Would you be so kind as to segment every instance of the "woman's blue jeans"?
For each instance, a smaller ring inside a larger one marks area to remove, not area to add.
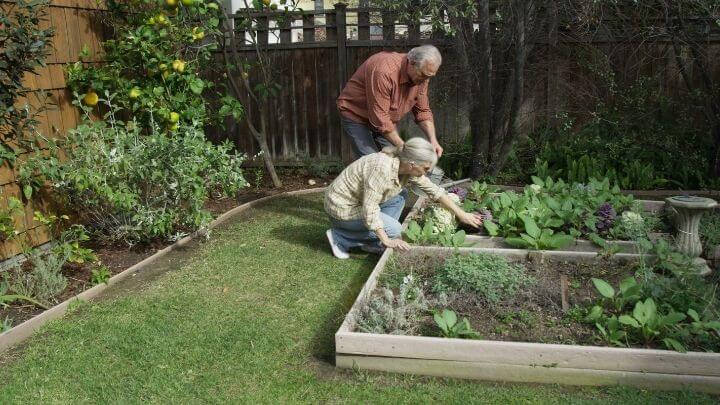
[[[341,249],[346,251],[354,247],[360,247],[364,246],[372,250],[380,251],[384,248],[375,232],[368,229],[363,219],[345,220],[339,220],[331,217],[331,223],[334,240]],[[395,239],[401,237],[401,225],[399,221],[400,216],[405,205],[405,199],[408,191],[404,190],[401,193],[380,204],[380,216],[384,226],[384,230],[389,238]]]

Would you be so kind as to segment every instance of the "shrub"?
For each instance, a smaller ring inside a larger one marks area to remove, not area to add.
[[[218,191],[230,196],[246,184],[241,171],[242,156],[230,152],[230,144],[214,145],[206,140],[200,127],[195,123],[180,125],[173,136],[168,136],[157,125],[153,125],[149,134],[143,134],[134,120],[126,123],[115,119],[116,112],[109,96],[104,101],[110,110],[104,120],[95,121],[87,120],[75,129],[68,132],[67,138],[59,143],[50,142],[53,159],[40,161],[33,169],[41,172],[87,225],[90,231],[105,241],[131,244],[159,238],[169,238],[178,233],[197,229],[209,224],[212,215],[203,209],[203,205],[211,191]]]
[[[361,332],[370,333],[405,335],[413,334],[419,326],[422,313],[428,309],[429,304],[420,285],[410,277],[401,285],[397,295],[387,288],[381,288],[378,296],[374,297],[362,308],[358,317],[358,328]]]
[[[67,280],[65,276],[60,273],[63,266],[66,262],[66,258],[51,251],[43,252],[36,250],[31,253],[29,258],[30,270],[26,272],[19,263],[3,275],[4,283],[7,283],[8,289],[15,294],[32,298],[44,303],[55,302],[57,298],[67,286]]]
[[[534,283],[534,279],[525,273],[524,267],[510,263],[503,257],[484,253],[463,255],[457,254],[447,259],[444,265],[439,268],[433,281],[433,290],[437,292],[450,292],[454,291],[475,293],[480,298],[492,303],[500,301],[516,293],[519,289]]]

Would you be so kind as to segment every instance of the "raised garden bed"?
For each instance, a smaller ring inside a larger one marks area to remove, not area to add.
[[[498,212],[491,209],[486,202],[493,199],[498,200],[502,197],[501,193],[489,192],[483,198],[486,203],[480,203],[476,201],[468,202],[474,194],[468,191],[471,187],[471,181],[464,181],[453,184],[452,190],[459,190],[463,196],[462,204],[466,205],[466,209],[471,210],[473,205],[483,205],[483,211],[490,214],[490,218],[486,220],[496,225],[498,236],[490,236],[487,228],[481,228],[478,232],[468,228],[459,227],[466,235],[461,246],[467,247],[490,248],[511,248],[518,247],[507,242],[506,238],[502,236],[503,230],[498,217]],[[638,244],[630,240],[613,239],[612,234],[597,232],[590,230],[583,224],[583,236],[573,229],[576,234],[571,236],[567,230],[572,227],[568,224],[560,226],[556,224],[547,227],[552,229],[554,233],[567,233],[566,240],[558,249],[572,251],[589,251],[598,252],[612,248],[614,252],[631,253],[638,253]],[[646,235],[650,240],[665,239],[670,239],[673,226],[671,223],[672,215],[666,208],[665,202],[649,200],[634,200],[632,204],[636,207],[641,208],[643,217],[655,219],[658,228],[651,231]],[[409,226],[414,226],[411,221],[415,221],[421,226],[415,227],[416,231],[423,228],[427,208],[432,205],[428,199],[423,197],[416,202],[408,216],[404,228],[409,239],[414,243],[420,245],[426,245],[439,244],[425,240],[412,238],[407,231]],[[588,238],[589,233],[596,233],[601,239],[605,239],[608,245],[603,247]],[[621,213],[613,211],[613,222],[619,222],[623,220]],[[526,231],[522,226],[522,222],[517,218],[518,229],[517,236]],[[552,217],[552,221],[560,221],[559,216],[551,214],[548,218]],[[541,228],[546,228],[536,217],[535,222]],[[590,217],[596,215],[595,211],[584,215]],[[541,200],[545,197],[538,195],[538,199]],[[559,203],[565,202],[555,197]],[[522,189],[517,195],[522,196]],[[526,213],[528,208],[522,208]],[[469,198],[464,199],[467,193]],[[622,207],[626,210],[631,211],[626,207]],[[429,216],[435,220],[434,215]]]
[[[616,286],[631,273],[640,256],[632,254],[617,254],[611,257],[599,257],[593,252],[533,251],[514,249],[452,249],[437,247],[416,247],[406,253],[388,251],[382,256],[336,335],[336,365],[340,367],[511,382],[557,383],[577,385],[610,385],[623,384],[656,389],[689,389],[720,394],[720,354],[700,352],[706,348],[690,342],[687,353],[665,350],[659,339],[625,348],[613,347],[599,338],[595,325],[577,319],[588,316],[580,311],[599,297],[589,279],[599,277]],[[435,270],[458,252],[463,255],[487,254],[498,255],[514,265],[522,265],[532,282],[527,285],[519,285],[504,298],[478,300],[463,290],[448,299],[440,297],[436,286]],[[381,333],[374,329],[371,301],[380,302],[388,290],[379,289],[385,285],[397,296],[412,290],[402,285],[418,282],[431,308],[452,308],[460,318],[467,318],[472,329],[481,335],[480,339],[445,338],[431,335],[443,335],[428,310],[420,311],[414,325],[405,325],[408,335],[389,334],[386,329]]]

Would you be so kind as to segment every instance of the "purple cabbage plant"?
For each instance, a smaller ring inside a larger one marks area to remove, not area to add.
[[[612,227],[615,221],[617,214],[615,210],[609,202],[604,202],[598,209],[596,213],[597,220],[596,227],[598,233],[605,233],[609,231]]]
[[[468,192],[467,189],[461,187],[455,186],[452,187],[448,189],[448,192],[451,193],[457,194],[461,201],[464,201],[467,196]]]

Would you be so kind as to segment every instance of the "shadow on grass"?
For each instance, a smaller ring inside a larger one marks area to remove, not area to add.
[[[325,231],[327,224],[323,225],[319,224],[314,225],[304,224],[290,224],[286,226],[275,228],[269,231],[273,238],[294,244],[321,254],[331,255],[332,254],[325,235]]]
[[[261,206],[256,210],[279,214],[285,216],[292,216],[303,221],[312,221],[314,222],[327,221],[328,218],[324,211],[324,207],[323,203],[322,194],[309,194],[311,195],[289,196],[283,198]]]
[[[335,365],[335,342],[334,335],[344,320],[345,316],[352,306],[368,277],[371,273],[377,261],[378,256],[368,254],[363,258],[355,257],[350,260],[362,260],[362,264],[349,282],[345,287],[338,302],[335,303],[331,310],[326,313],[320,328],[312,339],[312,356],[317,360],[328,363],[331,365]]]

